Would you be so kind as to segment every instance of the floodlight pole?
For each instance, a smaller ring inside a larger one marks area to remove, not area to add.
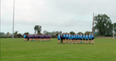
[[[1,32],[1,21],[2,23],[1,18],[1,9],[0,12],[0,34]],[[0,1],[0,10],[1,8],[1,0]]]
[[[14,38],[14,22],[15,10],[15,0],[13,0],[13,23],[12,34],[12,38]]]
[[[92,30],[93,35],[94,33],[94,12],[93,14],[93,19]]]

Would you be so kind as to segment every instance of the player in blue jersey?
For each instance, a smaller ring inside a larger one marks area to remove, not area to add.
[[[80,34],[78,34],[78,44],[80,44]]]
[[[82,45],[83,41],[82,43],[83,36],[84,35],[80,34],[80,42]]]
[[[69,33],[68,40],[69,38],[68,43],[71,44],[71,34],[70,35]]]
[[[87,35],[83,34],[83,42],[85,45],[85,40],[86,36]]]
[[[27,37],[28,36],[24,35],[24,41],[26,41]]]
[[[91,41],[92,37],[91,33],[89,33],[89,44],[91,44]]]
[[[65,44],[65,42],[66,36],[64,32],[63,37],[63,44]]]
[[[61,40],[60,34],[58,34],[58,45],[60,42],[60,38]]]
[[[92,44],[94,44],[94,34],[92,32]]]
[[[68,39],[69,35],[67,32],[65,36],[66,40],[66,43],[68,43]]]
[[[75,43],[78,43],[78,36],[79,35],[75,34]]]
[[[74,45],[75,43],[75,35],[72,35],[72,41]]]
[[[87,33],[86,35],[86,44],[88,44],[88,37],[89,37]]]

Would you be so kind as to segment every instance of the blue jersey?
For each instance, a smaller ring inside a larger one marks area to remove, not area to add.
[[[92,35],[92,38],[94,38],[94,35]]]
[[[87,38],[86,37],[86,35],[83,35],[83,39]]]
[[[71,35],[71,39],[73,39],[73,35]]]
[[[88,37],[90,36],[86,35],[86,39],[88,39]]]
[[[74,35],[71,35],[71,39],[74,39]]]
[[[58,35],[58,39],[60,39],[60,35]]]
[[[79,40],[80,39],[80,35],[78,35]]]
[[[84,36],[80,35],[80,39],[82,39],[82,37]]]
[[[75,35],[75,38],[78,39],[78,35]]]
[[[71,35],[70,36],[69,34],[68,39],[71,39]]]
[[[74,40],[76,38],[74,34],[73,36]]]
[[[24,38],[26,38],[26,35],[24,35]]]
[[[67,34],[64,36],[67,38],[70,36]]]
[[[92,35],[89,35],[89,39],[93,38],[92,37]]]
[[[63,38],[65,38],[65,36],[67,35],[63,34]]]

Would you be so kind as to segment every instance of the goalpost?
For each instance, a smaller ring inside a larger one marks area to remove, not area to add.
[[[114,22],[113,25],[113,39],[115,39],[116,32],[114,31],[116,28],[115,26],[114,28]]]

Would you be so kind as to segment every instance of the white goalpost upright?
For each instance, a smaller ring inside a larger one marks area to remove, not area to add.
[[[114,38],[114,22],[113,24],[113,40]]]
[[[115,39],[115,36],[116,32],[115,31],[116,27],[114,26],[114,22],[113,25],[113,39]]]
[[[116,32],[115,31],[116,27],[114,27],[114,22],[113,25],[113,39],[115,39],[115,36]]]

